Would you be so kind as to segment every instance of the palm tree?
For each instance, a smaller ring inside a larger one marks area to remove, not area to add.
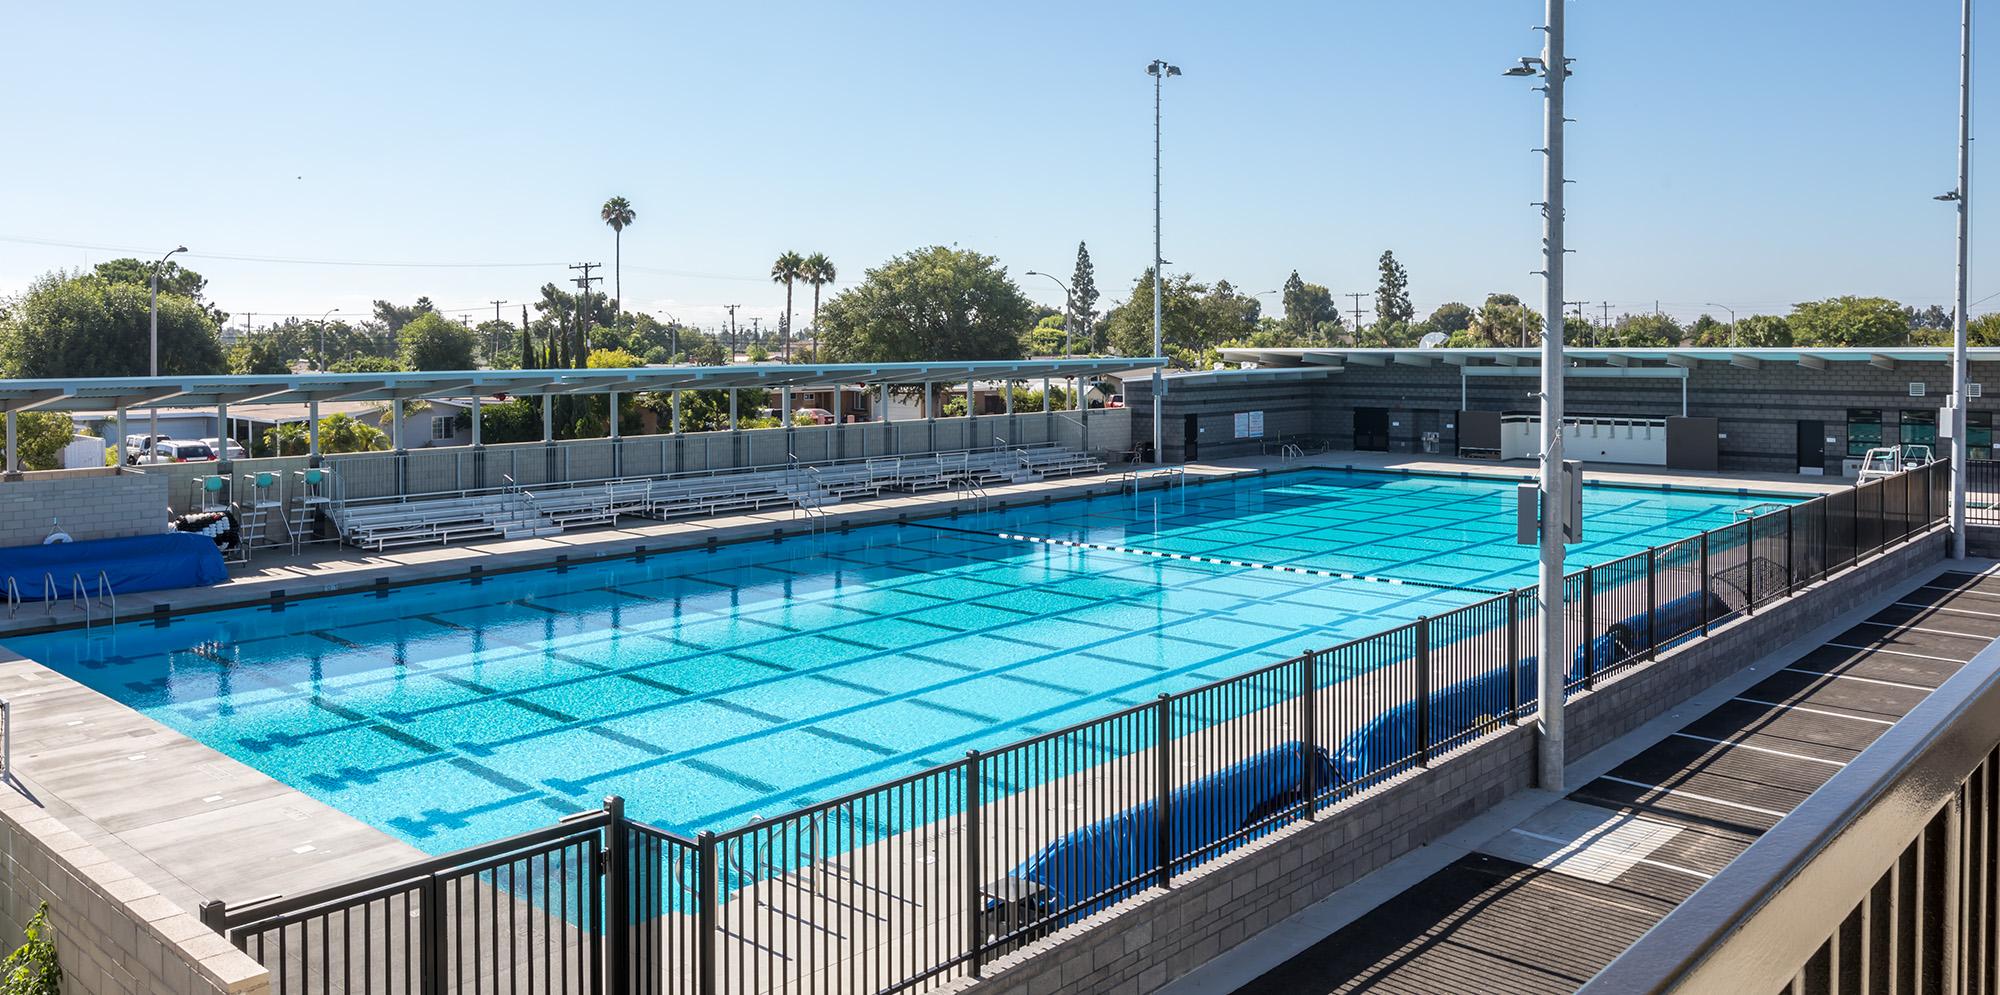
[[[621,196],[613,196],[606,201],[600,211],[600,218],[614,230],[614,270],[617,301],[614,307],[614,326],[619,323],[618,318],[622,311],[622,231],[636,220],[636,213],[627,199]]]
[[[805,276],[805,259],[794,251],[786,251],[777,258],[771,270],[771,278],[774,283],[782,283],[786,286],[787,299],[783,333],[783,360],[789,363],[793,302],[793,284]]]
[[[834,281],[837,277],[836,267],[824,253],[816,252],[804,259],[802,270],[803,279],[813,288],[812,332],[815,340],[815,358],[817,358],[817,340],[821,290],[826,285]]]

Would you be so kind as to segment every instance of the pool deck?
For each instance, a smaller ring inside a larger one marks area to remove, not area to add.
[[[296,892],[418,860],[422,852],[30,660],[0,649],[0,696],[12,702],[13,770],[5,787],[25,795],[162,894],[191,911],[204,899],[222,898],[234,903],[279,892]],[[129,619],[164,605],[179,611],[256,603],[281,590],[289,597],[370,587],[382,579],[398,584],[462,576],[475,567],[488,572],[552,566],[559,556],[574,562],[703,544],[802,532],[807,524],[781,511],[679,522],[626,524],[528,540],[482,542],[375,553],[324,544],[295,556],[264,554],[216,587],[129,595],[119,601],[120,616]],[[1533,473],[1532,465],[1393,454],[1338,452],[1288,461],[1268,456],[1189,465],[1189,478],[1215,478],[1307,467],[1346,467],[1521,478]],[[1666,473],[1653,468],[1607,468],[1586,473],[1592,482],[1815,493],[1841,489],[1848,481],[1781,474]],[[955,494],[923,494],[847,502],[829,509],[825,525],[835,528],[946,514],[971,504]],[[1118,491],[1122,476],[1117,468],[1097,476],[999,486],[988,490],[991,507]],[[31,606],[0,626],[0,635],[48,625],[48,617]]]

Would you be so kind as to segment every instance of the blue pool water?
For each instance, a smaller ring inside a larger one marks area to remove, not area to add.
[[[528,829],[620,793],[633,816],[673,830],[725,829],[1022,738],[1487,597],[1483,592],[1533,583],[1533,549],[1513,544],[1513,484],[1451,478],[1309,471],[1132,496],[1100,498],[771,542],[392,590],[117,626],[108,636],[65,632],[18,638],[7,644],[183,733],[421,848],[438,853]],[[1570,548],[1573,565],[1601,562],[1732,521],[1735,510],[1770,498],[1709,492],[1595,488],[1586,493],[1587,541]],[[1142,550],[1242,561],[1252,567],[1143,555]],[[1024,541],[1021,536],[1093,544],[1090,548]],[[1306,566],[1322,573],[1277,572],[1273,565]]]

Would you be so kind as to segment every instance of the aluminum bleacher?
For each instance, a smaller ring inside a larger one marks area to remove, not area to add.
[[[336,495],[327,512],[343,542],[370,549],[492,538],[526,538],[557,534],[571,528],[610,525],[626,515],[664,520],[779,508],[819,510],[848,499],[999,483],[1015,483],[1103,471],[1104,460],[1092,454],[1053,445],[947,452],[685,474],[350,500]],[[334,492],[341,491],[336,474]]]

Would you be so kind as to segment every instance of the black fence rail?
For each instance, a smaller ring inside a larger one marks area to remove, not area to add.
[[[1992,993],[2000,988],[2000,668],[2000,648],[1988,647],[1814,793],[1786,819],[1787,831],[1765,834],[1583,988],[1580,995],[1652,995],[1683,992],[1811,993],[1898,992]]]
[[[1361,798],[1400,775],[1507,729],[1537,708],[1536,596],[1528,587],[985,752],[728,831],[687,837],[626,819],[619,799],[553,827],[304,895],[204,907],[202,919],[273,970],[274,992],[736,994],[786,991],[917,992],[980,973],[997,957],[1205,864],[1257,838]],[[1935,464],[1797,504],[1751,506],[1732,524],[1578,571],[1565,579],[1566,689],[1574,696],[1735,615],[1754,612],[1806,584],[1933,526],[1942,517],[1948,467]]]
[[[1968,460],[1967,465],[1967,490],[1966,503],[1968,520],[1979,524],[2000,524],[2000,460]]]

